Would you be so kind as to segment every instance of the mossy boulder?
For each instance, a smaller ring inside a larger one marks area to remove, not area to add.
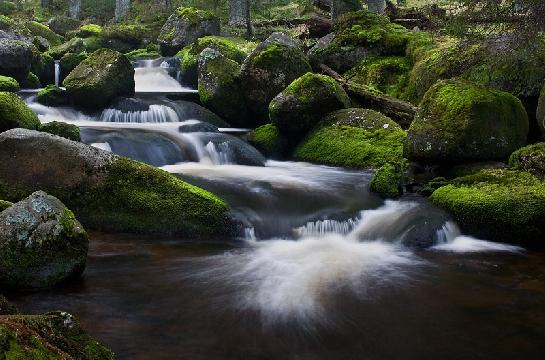
[[[281,158],[286,155],[288,146],[287,139],[282,135],[277,127],[272,124],[265,124],[251,131],[248,137],[248,142],[261,152],[264,155],[269,158]]]
[[[59,62],[60,68],[60,82],[62,83],[67,76],[83,61],[89,56],[86,52],[76,53],[70,53],[70,52],[63,55]]]
[[[68,100],[67,96],[66,91],[56,86],[57,85],[50,84],[43,89],[39,91],[37,97],[37,101],[41,104],[48,106],[60,106],[68,104]]]
[[[63,205],[58,199],[43,192],[38,191],[0,213],[0,247],[2,251],[0,255],[0,285],[5,288],[11,288],[19,290],[49,288],[59,284],[82,273],[85,267],[88,248],[88,237],[85,231],[72,212]]]
[[[134,94],[135,85],[134,78],[134,69],[127,57],[120,53],[109,49],[100,49],[93,53],[86,59],[79,64],[68,76],[63,83],[71,99],[78,106],[93,109],[102,108],[117,96],[130,95]]]
[[[403,163],[403,145],[406,139],[406,134],[399,125],[389,118],[373,110],[350,108],[336,111],[325,117],[316,130],[312,131],[297,148],[294,155],[296,159],[323,164],[354,168],[379,168],[388,163],[397,164]]]
[[[399,25],[391,23],[387,17],[363,10],[345,14],[337,19],[334,26],[334,32],[318,40],[315,46],[308,53],[312,66],[316,67],[322,63],[341,73],[346,71],[355,66],[366,56],[405,56],[405,49],[409,37],[406,29]]]
[[[14,79],[10,77],[2,76],[0,74],[0,92],[18,92],[20,89],[19,83]]]
[[[76,319],[68,313],[59,311],[40,315],[10,315],[0,316],[0,352],[5,359],[30,360],[76,359],[87,360],[115,360],[116,356],[113,352],[102,345],[85,333]]]
[[[405,153],[407,157],[412,160],[429,163],[457,163],[471,161],[500,160],[505,159],[514,151],[525,144],[529,129],[529,124],[526,112],[521,102],[511,94],[486,88],[463,80],[453,79],[439,82],[426,93],[415,118],[409,129]]]
[[[199,71],[198,84],[199,97],[202,104],[229,122],[230,124],[238,126],[245,126],[248,113],[246,106],[244,97],[239,83],[240,69],[240,65],[236,62],[225,57],[217,50],[210,48],[206,48],[199,54],[198,67]]]
[[[131,61],[145,59],[153,59],[158,58],[161,56],[158,50],[152,49],[144,48],[142,49],[138,49],[125,53],[125,54]]]
[[[58,46],[52,48],[46,53],[56,60],[60,60],[65,54],[70,53],[74,53],[78,54],[86,51],[84,40],[81,38],[73,38]]]
[[[38,77],[38,76],[31,72],[29,72],[26,77],[20,84],[22,88],[27,89],[36,89],[41,88],[41,83]]]
[[[158,40],[161,49],[161,53],[165,56],[173,56],[184,47],[193,43],[199,38],[210,35],[219,35],[220,31],[220,20],[210,12],[190,7],[178,7],[162,27]]]
[[[370,56],[365,58],[357,65],[342,75],[349,80],[370,87],[393,97],[400,98],[404,92],[407,85],[410,66],[409,61],[404,57],[392,57]]]
[[[40,131],[55,135],[74,141],[81,141],[80,130],[78,126],[71,124],[56,121],[52,121],[44,124],[40,127]]]
[[[542,179],[545,179],[545,143],[538,143],[520,149],[516,151],[510,156],[509,163],[510,166],[515,169],[529,172]]]
[[[269,104],[273,98],[283,90],[293,81],[311,70],[309,63],[305,55],[302,51],[299,43],[283,33],[273,33],[269,38],[257,46],[257,48],[246,58],[242,66],[241,73],[241,84],[246,100],[249,109],[252,113],[255,125],[259,125],[268,122],[268,110]]]
[[[304,135],[318,123],[323,115],[341,109],[346,108],[350,106],[350,99],[344,90],[335,80],[330,77],[309,72],[293,81],[289,86],[280,93],[270,102],[269,109],[269,116],[272,123],[276,125],[281,132],[289,137],[296,138]]]
[[[194,238],[228,237],[235,230],[225,202],[209,192],[189,184],[162,170],[83,144],[45,133],[21,129],[14,129],[0,134],[0,198],[10,201],[18,200],[39,189],[46,191],[63,201],[86,227],[111,231],[177,234]]]
[[[0,74],[11,77],[20,82],[25,80],[30,70],[33,57],[33,44],[21,40],[17,40],[6,38],[0,38]]]
[[[103,32],[104,30],[102,26],[95,24],[83,24],[79,29],[69,32],[67,35],[68,38],[76,37],[85,38],[96,36],[100,36]]]
[[[40,53],[35,51],[31,66],[30,71],[37,76],[41,84],[45,85],[54,83],[55,79],[55,74],[54,70],[55,66],[55,62],[53,58],[49,54],[45,53]]]
[[[71,31],[78,29],[80,25],[80,21],[70,18],[66,16],[55,16],[47,22],[48,27],[53,31],[59,35],[64,36]]]
[[[144,26],[135,24],[116,24],[105,28],[103,32],[99,36],[89,37],[90,38],[100,38],[102,46],[108,48],[124,53],[140,48],[142,46],[147,29]]]
[[[382,166],[374,173],[370,183],[370,190],[384,198],[395,198],[402,195],[402,191],[401,184],[403,176],[402,167],[398,164],[387,163]]]
[[[8,92],[0,92],[0,133],[7,130],[14,128],[39,129],[40,121],[36,115],[25,103],[19,96],[14,93]]]
[[[8,208],[13,205],[13,203],[8,201],[2,200],[0,200],[0,212]]]
[[[26,28],[30,31],[32,35],[40,37],[46,39],[50,46],[57,46],[61,44],[61,38],[47,26],[38,22],[34,21],[30,21],[25,24]]]
[[[434,204],[448,211],[467,234],[490,240],[520,243],[537,246],[543,246],[542,240],[545,235],[545,184],[530,173],[514,170],[500,169],[496,170],[483,170],[476,174],[455,179],[449,185],[441,187],[432,193],[431,199]]]
[[[241,64],[249,53],[255,48],[256,44],[240,38],[228,38],[216,36],[207,36],[198,39],[192,44],[185,47],[176,55],[180,60],[180,69],[182,81],[189,86],[197,86],[198,74],[198,57],[205,48],[211,48],[218,51],[227,58]]]

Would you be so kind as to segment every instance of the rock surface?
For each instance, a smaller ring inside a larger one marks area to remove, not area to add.
[[[0,38],[0,74],[12,77],[18,81],[21,82],[25,80],[30,70],[33,57],[33,49],[31,44],[25,41],[6,38]]]
[[[0,92],[0,132],[2,132],[14,128],[38,129],[40,125],[39,119],[34,112],[32,112],[20,97],[14,93],[8,92]]]

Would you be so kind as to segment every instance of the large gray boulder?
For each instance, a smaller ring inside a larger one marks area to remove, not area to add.
[[[0,285],[4,287],[23,289],[48,288],[56,285],[71,277],[78,276],[83,272],[86,262],[88,247],[88,238],[85,231],[72,212],[66,208],[60,200],[39,190],[24,200],[17,203],[0,213]]]
[[[26,79],[30,69],[33,57],[33,48],[31,44],[25,41],[6,38],[0,38],[0,74],[3,75],[15,78],[17,81],[22,82]]]
[[[161,29],[158,39],[161,49],[161,53],[165,56],[173,56],[184,47],[193,43],[199,38],[209,35],[220,35],[220,20],[210,12],[189,7],[179,7],[168,19]]]
[[[90,146],[54,135],[23,129],[13,129],[0,134],[0,199],[15,202],[38,190],[43,190],[63,201],[86,227],[111,231],[177,234],[194,238],[226,237],[235,229],[228,213],[227,204],[213,194],[184,182],[166,172],[145,164],[130,160]]]
[[[282,33],[273,33],[270,37],[263,42],[247,57],[242,66],[240,78],[243,91],[246,98],[247,105],[253,116],[253,125],[259,125],[268,123],[268,108],[271,100],[294,80],[306,73],[311,71],[310,65],[306,57],[301,48],[301,44],[297,41]]]

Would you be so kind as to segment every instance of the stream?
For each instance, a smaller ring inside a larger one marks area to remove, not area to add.
[[[169,59],[136,62],[136,95],[98,113],[85,113],[69,107],[51,108],[36,103],[34,94],[23,94],[26,101],[42,122],[63,121],[81,126],[82,142],[153,165],[224,197],[246,229],[240,240],[221,242],[196,242],[189,239],[90,232],[89,261],[83,278],[56,290],[18,295],[14,300],[26,314],[62,309],[78,316],[87,331],[117,353],[120,359],[533,359],[542,359],[545,347],[545,254],[462,234],[454,221],[446,214],[415,194],[386,202],[367,190],[372,173],[303,163],[265,160],[260,153],[221,124],[209,124],[211,117],[190,102],[171,96],[195,92],[180,85]]]

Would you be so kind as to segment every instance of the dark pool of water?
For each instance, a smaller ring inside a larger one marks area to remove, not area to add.
[[[406,277],[385,285],[378,284],[363,296],[355,296],[349,291],[341,290],[328,300],[328,313],[320,316],[327,318],[317,322],[291,321],[264,324],[260,311],[234,307],[232,300],[240,295],[237,288],[200,280],[207,278],[189,276],[207,271],[202,260],[212,255],[220,255],[234,248],[223,245],[198,245],[181,241],[145,239],[125,236],[113,236],[94,233],[92,237],[88,266],[82,280],[53,291],[22,295],[13,299],[24,312],[36,313],[60,309],[76,314],[87,331],[112,349],[123,359],[543,359],[545,355],[545,253],[458,255],[435,252],[421,252],[416,254],[421,261],[408,272]]]

